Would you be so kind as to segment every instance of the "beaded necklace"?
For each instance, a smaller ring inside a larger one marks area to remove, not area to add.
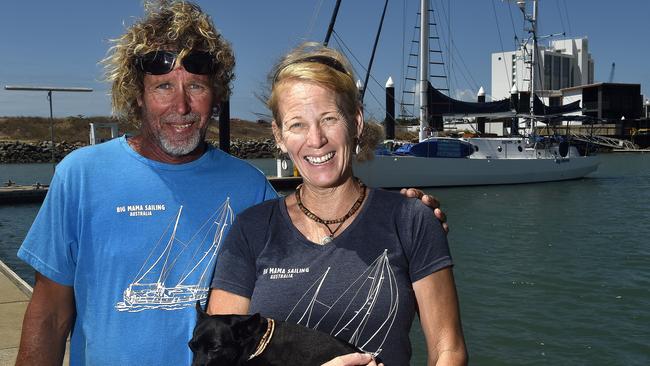
[[[326,244],[332,241],[335,234],[342,226],[346,220],[356,213],[356,212],[361,206],[365,198],[366,192],[366,186],[363,182],[359,181],[359,184],[361,189],[361,193],[359,197],[347,213],[342,217],[331,220],[324,220],[312,212],[303,205],[301,198],[301,193],[302,183],[297,187],[295,193],[297,204],[300,209],[307,217],[316,222],[324,225],[330,233],[321,240],[321,244]],[[334,230],[329,226],[334,224],[339,224]]]

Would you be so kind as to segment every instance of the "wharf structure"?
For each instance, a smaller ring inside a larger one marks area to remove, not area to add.
[[[535,77],[536,93],[543,103],[551,108],[565,106],[579,101],[581,107],[578,111],[544,121],[536,132],[543,135],[555,134],[560,129],[562,134],[574,135],[578,138],[595,135],[609,137],[630,141],[639,147],[645,148],[650,146],[650,101],[644,100],[640,84],[613,82],[614,64],[608,82],[594,82],[595,62],[590,53],[588,38],[584,38],[556,40],[550,42],[548,46],[540,46],[537,58],[539,65],[536,69]],[[518,114],[526,110],[530,104],[530,93],[520,91],[529,90],[530,80],[530,64],[526,62],[526,53],[531,52],[527,47],[515,51],[492,53],[491,95],[493,100],[512,98],[512,93],[517,93],[518,104],[516,108]],[[485,132],[497,135],[506,135],[511,133],[511,120],[495,120],[486,123]],[[521,128],[528,127],[520,117],[517,125]]]
[[[0,365],[14,365],[18,349],[22,327],[23,316],[31,296],[32,288],[21,279],[0,260]]]
[[[23,280],[4,263],[0,260],[0,366],[10,365],[14,365],[18,351],[22,329],[22,323],[25,311],[32,294],[32,287]],[[64,360],[64,364],[69,364],[69,341],[66,345],[66,354]]]

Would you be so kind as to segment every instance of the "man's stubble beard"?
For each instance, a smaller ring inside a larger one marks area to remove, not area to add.
[[[155,136],[161,149],[170,156],[181,157],[192,153],[204,140],[207,129],[207,125],[205,129],[193,129],[192,135],[188,138],[181,140],[175,140],[175,136],[172,132],[171,135],[167,135],[162,129],[155,131]],[[161,125],[165,125],[166,123],[180,120],[183,122],[190,122],[195,124],[201,122],[201,116],[197,113],[191,113],[182,116],[174,115],[165,116],[160,120]]]
[[[162,132],[157,135],[159,144],[163,151],[171,156],[178,157],[182,156],[187,155],[194,151],[204,139],[200,130],[194,130],[194,133],[189,138],[182,141],[173,141],[167,138]]]

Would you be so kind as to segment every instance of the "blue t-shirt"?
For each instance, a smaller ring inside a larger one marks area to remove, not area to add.
[[[106,143],[77,150],[69,155],[58,165],[46,199],[17,255],[45,276],[60,284],[73,287],[77,313],[71,340],[71,365],[190,365],[192,356],[187,344],[191,337],[196,317],[194,306],[197,300],[205,303],[218,249],[236,213],[277,195],[258,169],[217,149],[210,148],[197,160],[184,164],[165,164],[142,157],[122,137]]]
[[[409,333],[416,310],[416,300],[411,284],[434,272],[452,265],[446,238],[441,226],[433,217],[431,211],[418,200],[408,199],[397,193],[371,189],[364,205],[353,223],[330,243],[323,245],[313,244],[299,232],[289,217],[284,199],[265,202],[245,211],[238,216],[224,244],[211,286],[251,299],[250,312],[297,323],[329,333],[356,345],[365,351],[378,354],[386,366],[408,365],[411,353]]]

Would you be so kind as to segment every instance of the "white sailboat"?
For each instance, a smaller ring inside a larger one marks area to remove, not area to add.
[[[183,207],[181,206],[173,221],[173,226],[169,225],[147,258],[133,281],[123,292],[122,301],[118,302],[115,307],[118,311],[137,312],[150,309],[158,309],[171,310],[193,306],[198,301],[205,302],[209,288],[213,267],[227,227],[232,224],[234,214],[227,199],[218,210],[213,213],[187,242],[180,241],[176,235]],[[181,271],[173,271],[182,257],[187,264]],[[167,241],[163,240],[172,228]]]
[[[376,155],[373,160],[354,165],[354,174],[370,186],[391,188],[402,187],[420,187],[512,184],[557,181],[581,178],[597,169],[599,162],[598,156],[581,156],[577,148],[565,142],[542,141],[537,137],[529,136],[470,138],[447,138],[426,136],[431,88],[428,82],[429,49],[428,42],[429,27],[428,16],[428,0],[421,0],[419,69],[420,115],[420,143],[415,147],[419,154],[393,152]],[[526,20],[531,23],[533,45],[536,49],[537,0],[533,0],[533,15],[526,15],[526,0],[517,2],[524,12]],[[531,97],[531,112],[529,116],[533,126],[535,119],[533,104],[535,98]],[[535,68],[534,51],[531,63],[531,74]],[[535,87],[531,82],[531,96],[534,95]],[[530,80],[536,80],[532,74]]]

